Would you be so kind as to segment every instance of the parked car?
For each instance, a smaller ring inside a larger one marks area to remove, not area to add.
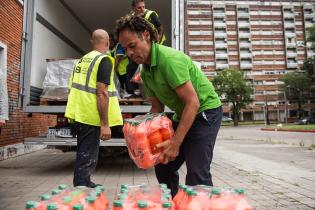
[[[315,117],[307,117],[303,119],[302,119],[297,122],[297,124],[303,125],[310,124],[315,124]]]
[[[232,118],[225,116],[222,117],[222,122],[231,122],[234,120]]]

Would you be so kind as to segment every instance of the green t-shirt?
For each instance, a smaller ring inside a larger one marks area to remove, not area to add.
[[[197,94],[200,105],[198,113],[208,109],[212,109],[221,106],[220,100],[212,84],[204,74],[193,62],[190,57],[179,51],[165,46],[154,43],[152,43],[151,60],[151,66],[144,65],[141,75],[145,88],[145,92],[148,97],[155,97],[159,99],[159,101],[167,106],[175,112],[174,119],[175,121],[179,121],[184,107],[184,102],[180,99],[175,90],[179,86],[191,80],[191,82]]]

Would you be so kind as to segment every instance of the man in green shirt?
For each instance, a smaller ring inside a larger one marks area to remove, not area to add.
[[[221,102],[210,81],[206,78],[201,70],[192,62],[191,58],[179,51],[156,43],[156,31],[143,18],[135,16],[131,17],[126,16],[117,21],[116,34],[121,44],[126,51],[128,56],[137,64],[143,64],[143,70],[141,76],[145,86],[146,95],[151,98],[152,103],[151,112],[163,112],[165,105],[175,112],[173,117],[175,133],[171,140],[166,144],[163,145],[164,149],[162,153],[159,157],[161,164],[155,165],[155,170],[157,178],[160,183],[166,183],[171,190],[173,197],[177,192],[179,179],[178,170],[185,161],[187,168],[186,185],[196,185],[201,184],[213,186],[210,170],[210,166],[217,134],[221,123],[222,113]]]

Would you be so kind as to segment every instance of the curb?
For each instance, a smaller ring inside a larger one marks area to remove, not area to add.
[[[315,133],[315,130],[294,130],[284,129],[278,128],[280,129],[274,128],[262,128],[259,130],[268,131],[279,131],[294,132],[302,132],[311,133]]]

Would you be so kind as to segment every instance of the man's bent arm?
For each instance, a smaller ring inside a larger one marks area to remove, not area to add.
[[[108,113],[109,95],[107,89],[108,85],[107,85],[103,83],[97,82],[97,104],[100,118],[101,124],[101,126],[108,126]]]

